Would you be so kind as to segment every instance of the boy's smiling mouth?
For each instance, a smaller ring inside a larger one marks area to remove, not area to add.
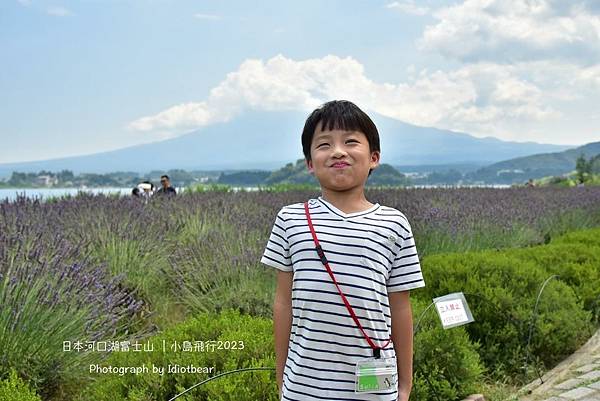
[[[349,163],[345,162],[336,162],[330,167],[337,168],[344,168],[349,166]]]

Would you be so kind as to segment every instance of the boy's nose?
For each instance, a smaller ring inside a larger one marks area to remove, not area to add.
[[[336,158],[347,155],[347,153],[342,147],[338,146],[333,146],[332,153],[332,157]]]

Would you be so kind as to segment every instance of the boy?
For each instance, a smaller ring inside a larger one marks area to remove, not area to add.
[[[412,380],[412,316],[408,290],[425,286],[409,222],[399,210],[368,202],[364,194],[365,181],[380,161],[379,133],[372,120],[353,103],[346,101],[331,101],[316,109],[307,119],[302,135],[302,144],[308,170],[320,183],[322,195],[307,202],[284,206],[278,213],[261,262],[278,269],[274,311],[274,327],[277,379],[282,400],[355,400],[408,401]],[[379,384],[363,386],[356,376],[374,361],[394,374],[378,376]],[[317,241],[322,250],[317,251]]]

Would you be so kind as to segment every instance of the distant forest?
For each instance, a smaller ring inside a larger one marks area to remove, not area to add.
[[[219,184],[251,187],[278,184],[317,184],[316,179],[307,172],[304,162],[301,158],[295,164],[289,163],[277,171],[189,171],[181,170],[155,171],[145,174],[134,172],[117,172],[102,174],[83,173],[75,174],[69,170],[54,172],[42,170],[36,173],[13,172],[9,179],[0,182],[0,187],[11,188],[37,188],[124,187],[133,187],[145,180],[152,182],[158,186],[161,175],[166,174],[170,177],[172,185],[179,187],[185,187],[197,184]],[[413,181],[389,165],[383,164],[374,170],[369,179],[368,185],[379,185],[402,186],[412,185]]]
[[[299,159],[294,163],[289,163],[275,171],[258,170],[198,171],[188,171],[179,169],[164,171],[152,171],[146,174],[135,172],[117,172],[102,174],[85,173],[75,174],[69,170],[54,172],[42,170],[36,173],[13,172],[10,178],[0,181],[0,188],[30,188],[133,187],[145,180],[152,181],[157,187],[162,174],[166,174],[170,177],[172,185],[179,187],[186,187],[199,184],[218,184],[242,187],[252,187],[285,184],[301,184],[317,185],[316,179],[308,173],[304,159]],[[531,179],[546,178],[544,182],[559,182],[547,179],[555,176],[582,182],[586,181],[585,177],[591,177],[600,174],[600,154],[588,159],[582,156],[578,157],[575,169],[569,174],[551,174],[552,170],[545,177],[528,175],[527,171],[515,169],[508,169],[491,172],[488,167],[470,171],[462,166],[431,166],[431,172],[421,168],[416,171],[404,173],[389,164],[382,164],[373,171],[367,182],[367,186],[455,185],[500,184],[524,184]]]

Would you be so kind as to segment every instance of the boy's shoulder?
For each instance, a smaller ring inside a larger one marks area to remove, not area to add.
[[[277,214],[278,217],[286,221],[286,217],[300,214],[304,214],[304,202],[298,202],[286,205],[281,207]],[[313,199],[309,200],[308,199],[309,207],[312,208],[314,204]]]
[[[377,215],[382,219],[389,221],[390,220],[394,221],[400,225],[408,231],[410,231],[410,224],[408,219],[406,215],[401,211],[393,207],[384,205],[380,205]]]
[[[307,202],[310,209],[317,207],[321,204],[317,198],[310,198],[305,201],[288,204],[281,207],[279,213],[296,213],[300,211],[304,213],[304,203]]]
[[[400,210],[393,207],[384,205],[380,205],[379,209],[383,214],[391,216],[395,216],[403,219],[408,220],[405,214],[401,211]]]

